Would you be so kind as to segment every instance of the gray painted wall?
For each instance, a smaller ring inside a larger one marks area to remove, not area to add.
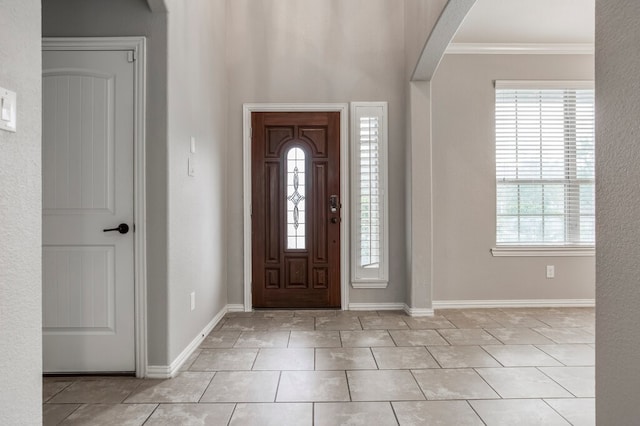
[[[389,302],[404,302],[406,282],[405,247],[405,120],[404,13],[403,4],[395,0],[333,0],[329,1],[303,0],[232,0],[227,4],[227,56],[229,77],[228,220],[229,243],[228,284],[229,303],[243,303],[243,279],[242,104],[253,102],[307,102],[389,101],[389,154],[390,250],[392,254],[390,268],[390,284],[386,290],[350,290],[350,301],[358,303]]]
[[[169,259],[168,305],[169,325],[169,362],[173,361],[227,303],[226,268],[226,154],[227,80],[225,61],[225,0],[176,0],[169,3],[168,28],[169,39],[168,62],[168,79],[169,219],[168,255]],[[190,155],[195,161],[196,172],[194,178],[187,175],[191,136],[196,137],[196,153]],[[190,292],[196,293],[196,310],[190,311]]]
[[[17,92],[17,133],[10,133],[0,130],[0,313],[0,425],[36,425],[42,423],[42,410],[41,401],[42,389],[41,276],[41,53],[40,2],[36,0],[0,0],[0,87]]]
[[[433,233],[432,172],[432,160],[431,137],[432,130],[431,109],[431,81],[414,81],[409,84],[409,92],[408,97],[409,107],[407,133],[407,147],[406,151],[407,161],[406,191],[407,203],[406,238],[407,254],[407,285],[406,305],[412,309],[432,310],[433,252],[432,237]]]
[[[596,130],[597,134],[596,157],[597,252],[596,259],[596,294],[597,298],[596,325],[597,346],[596,351],[596,409],[597,423],[601,425],[636,425],[640,416],[638,389],[640,377],[640,238],[640,145],[638,138],[640,131],[640,55],[638,49],[640,37],[637,27],[640,16],[640,3],[636,0],[596,0]]]
[[[531,257],[493,257],[489,250],[495,246],[495,197],[494,80],[592,80],[594,75],[593,55],[445,55],[432,82],[433,110],[433,184],[434,226],[434,300],[573,299],[593,299],[595,292],[594,257],[557,257],[553,258]],[[547,264],[555,264],[556,278],[547,280],[545,276]]]
[[[405,230],[406,264],[407,275],[405,303],[412,309],[432,309],[433,251],[432,239],[432,195],[431,102],[431,83],[427,81],[407,82],[405,88],[407,111],[405,119],[406,131],[406,144],[405,195],[406,207]],[[405,36],[405,70],[406,80],[410,79],[421,57],[426,43],[440,14],[447,2],[446,0],[406,0],[404,14]]]
[[[148,333],[148,356],[150,365],[165,365],[169,362],[167,337],[168,333],[167,302],[168,295],[167,278],[168,265],[167,246],[168,195],[167,190],[168,169],[167,148],[167,15],[163,13],[151,13],[145,0],[42,0],[42,32],[45,37],[96,37],[119,36],[147,36],[147,139],[146,143],[147,191]]]
[[[169,13],[152,13],[145,0],[117,0],[106,2],[95,0],[45,0],[43,12],[43,29],[45,36],[146,36],[148,44],[147,97],[147,161],[148,287],[148,359],[150,365],[169,365],[226,304],[226,123],[227,105],[225,53],[225,0],[172,1],[167,3]],[[196,162],[196,177],[187,176],[187,163],[190,154]],[[192,313],[190,306],[190,292],[196,293],[196,308]],[[190,153],[190,136],[196,137],[196,154]]]

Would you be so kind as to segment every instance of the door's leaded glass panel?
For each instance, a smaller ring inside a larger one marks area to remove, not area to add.
[[[287,219],[287,249],[305,249],[306,245],[305,236],[306,236],[305,203],[306,194],[305,177],[305,155],[303,150],[297,146],[289,150],[286,155],[287,167],[287,199],[286,203]]]

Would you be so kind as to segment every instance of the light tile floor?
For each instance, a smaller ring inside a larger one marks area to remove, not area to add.
[[[528,308],[523,309],[439,310],[434,317],[412,318],[401,312],[379,311],[266,311],[227,314],[183,366],[180,374],[172,380],[142,380],[130,378],[81,377],[53,377],[43,379],[44,424],[87,425],[371,425],[595,425],[594,381],[595,365],[594,308]]]

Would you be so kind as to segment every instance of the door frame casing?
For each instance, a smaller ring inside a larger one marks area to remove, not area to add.
[[[256,112],[340,112],[340,187],[341,195],[340,252],[341,309],[347,310],[349,305],[349,284],[350,276],[349,247],[350,233],[349,220],[350,216],[349,177],[349,103],[245,103],[243,107],[243,193],[244,215],[243,227],[244,279],[244,309],[246,313],[252,311],[252,249],[251,226],[252,191],[251,180],[252,173],[251,152],[251,113]]]
[[[133,166],[134,213],[134,331],[135,335],[134,348],[136,377],[145,377],[147,366],[147,308],[146,304],[147,296],[146,217],[146,164],[145,159],[146,147],[146,37],[86,37],[42,38],[42,51],[132,51],[134,56],[134,130],[133,134],[134,152]]]

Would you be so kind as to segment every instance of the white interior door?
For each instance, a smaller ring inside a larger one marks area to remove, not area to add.
[[[127,51],[43,51],[43,366],[45,372],[135,372],[133,207],[134,69]],[[116,227],[124,223],[131,229],[126,233],[102,230]]]

